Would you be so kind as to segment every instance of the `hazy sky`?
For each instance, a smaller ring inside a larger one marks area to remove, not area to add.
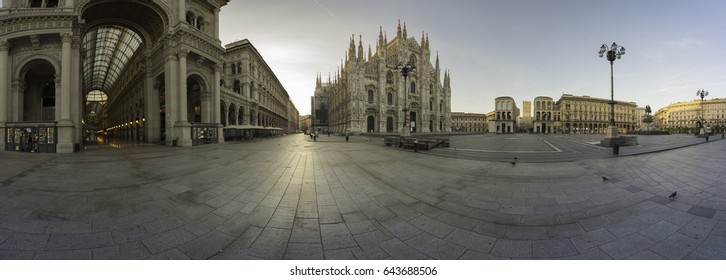
[[[302,115],[310,114],[310,97],[313,93],[317,72],[334,74],[348,48],[351,35],[362,36],[366,54],[369,43],[374,50],[380,25],[391,40],[395,36],[398,19],[406,23],[408,34],[420,41],[422,31],[429,33],[433,61],[438,50],[442,68],[450,68],[452,85],[452,111],[485,113],[493,110],[495,96],[513,96],[521,108],[522,100],[530,100],[542,95],[558,99],[563,92],[606,98],[610,98],[610,63],[597,55],[600,45],[616,42],[628,49],[624,57],[615,62],[615,100],[636,101],[639,106],[651,105],[654,111],[673,102],[694,100],[698,89],[703,88],[710,92],[709,99],[726,97],[726,1],[672,1],[506,0],[491,1],[471,0],[381,0],[363,1],[341,0],[232,0],[220,13],[221,38],[223,45],[247,37],[257,48],[284,86]]]

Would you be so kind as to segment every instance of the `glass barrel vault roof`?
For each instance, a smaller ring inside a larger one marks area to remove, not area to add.
[[[121,26],[100,26],[87,32],[84,38],[84,45],[86,52],[83,69],[84,77],[85,91],[100,90],[106,93],[111,93],[121,74],[131,58],[138,49],[142,42],[141,37],[137,34],[129,29]]]

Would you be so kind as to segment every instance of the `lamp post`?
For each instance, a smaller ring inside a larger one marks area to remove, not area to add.
[[[396,67],[401,73],[404,78],[404,104],[403,111],[405,115],[404,121],[403,128],[401,132],[401,137],[410,137],[410,130],[408,127],[408,125],[410,118],[407,99],[408,95],[408,87],[407,78],[411,72],[415,71],[415,66],[411,63],[404,65],[400,64]]]
[[[611,147],[613,138],[617,138],[618,130],[615,125],[614,106],[615,105],[614,98],[614,88],[613,67],[614,61],[621,58],[621,56],[625,54],[625,48],[621,46],[618,46],[615,42],[609,47],[605,44],[602,45],[598,53],[600,58],[605,54],[607,54],[607,59],[610,63],[611,69],[611,100],[610,104],[611,109],[610,116],[610,124],[607,131],[606,138],[605,142]]]
[[[705,130],[704,117],[704,98],[709,94],[707,90],[706,90],[700,89],[702,90],[698,90],[696,95],[701,97],[701,108],[700,125],[700,129],[699,136],[704,137],[706,132]]]

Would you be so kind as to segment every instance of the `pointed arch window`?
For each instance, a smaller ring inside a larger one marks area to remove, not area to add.
[[[410,87],[410,93],[412,94],[416,94],[416,86],[415,82],[411,82]]]
[[[387,95],[387,101],[388,105],[393,105],[393,94],[390,92],[388,92]]]
[[[374,101],[374,95],[373,90],[368,90],[368,103],[373,103]]]

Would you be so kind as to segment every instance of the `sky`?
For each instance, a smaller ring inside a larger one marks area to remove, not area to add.
[[[374,50],[380,26],[387,33],[389,41],[395,37],[398,20],[406,24],[408,35],[420,40],[422,31],[429,34],[432,63],[438,50],[442,68],[450,69],[452,94],[451,111],[486,113],[494,110],[494,99],[499,96],[512,96],[521,109],[523,100],[532,100],[537,96],[549,96],[557,100],[564,93],[610,99],[610,63],[597,55],[600,45],[616,43],[626,48],[626,54],[614,64],[615,100],[633,101],[642,107],[649,104],[655,111],[671,103],[694,100],[699,89],[709,90],[709,98],[726,98],[726,57],[723,51],[726,44],[726,0],[669,1],[665,0],[624,1],[556,0],[450,0],[446,1],[426,0],[232,0],[220,12],[220,38],[223,45],[242,39],[248,39],[258,50],[284,86],[301,115],[310,114],[310,97],[314,92],[316,75],[321,72],[324,78],[335,73],[348,49],[351,35],[355,34],[356,45],[361,34],[366,52],[370,44]]]

